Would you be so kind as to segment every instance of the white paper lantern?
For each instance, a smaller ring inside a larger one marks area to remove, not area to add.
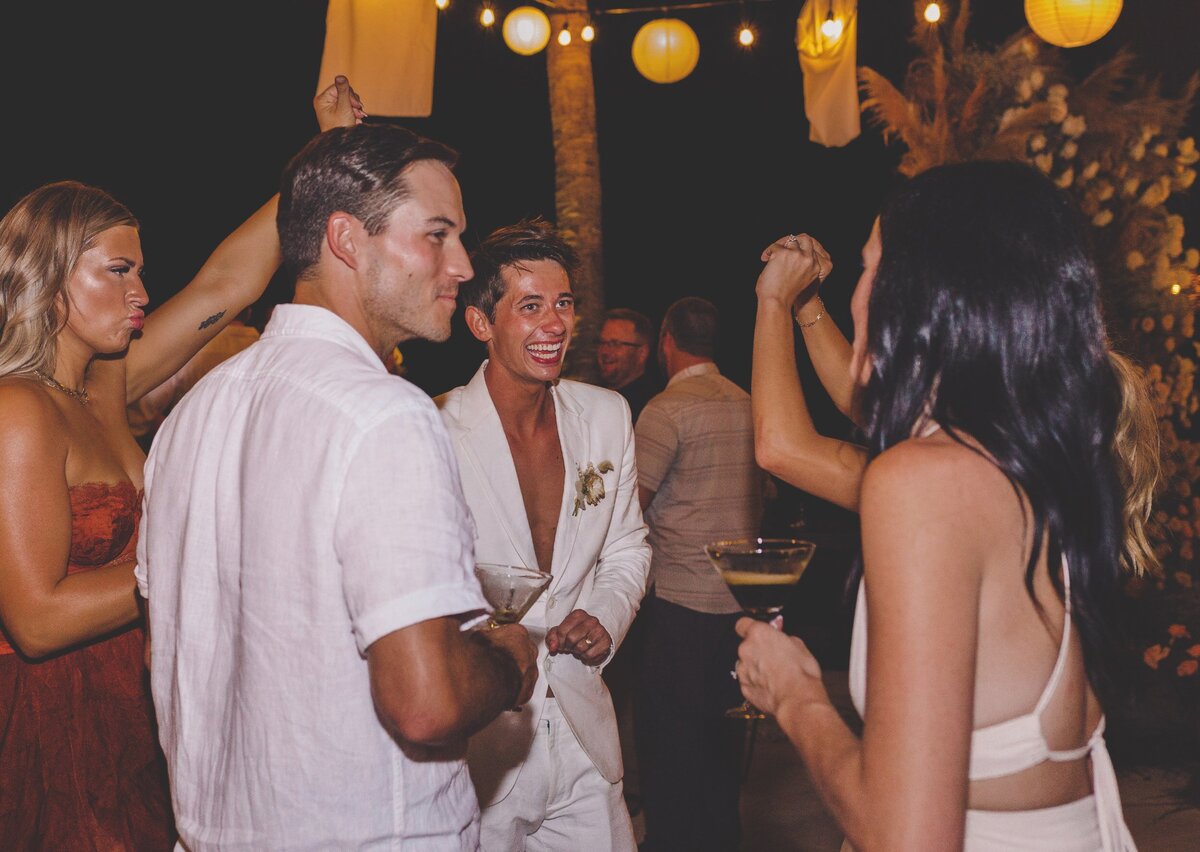
[[[527,56],[535,54],[544,49],[550,37],[550,23],[548,17],[541,10],[531,6],[522,6],[514,9],[505,17],[502,29],[503,38],[508,47],[516,53]]]
[[[1122,10],[1122,0],[1025,0],[1025,15],[1030,26],[1037,35],[1048,43],[1062,47],[1078,47],[1095,41],[1107,34],[1118,18]]]
[[[698,38],[690,26],[679,19],[663,18],[646,23],[636,34],[632,47],[633,62],[640,73],[651,81],[664,84],[676,82],[685,78],[693,71],[698,61],[700,50]]]

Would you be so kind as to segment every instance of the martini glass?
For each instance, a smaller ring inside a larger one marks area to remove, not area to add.
[[[715,542],[705,546],[707,556],[747,615],[758,620],[769,622],[782,612],[787,597],[806,569],[815,551],[813,542],[791,539],[749,538]],[[765,719],[767,715],[746,701],[726,711],[726,717],[748,720]]]
[[[484,596],[493,609],[489,619],[489,628],[495,628],[503,624],[518,623],[553,579],[550,573],[524,567],[490,563],[476,563],[475,573],[480,582]]]

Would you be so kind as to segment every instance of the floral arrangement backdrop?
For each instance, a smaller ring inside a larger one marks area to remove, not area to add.
[[[1081,80],[1073,79],[1060,50],[1023,31],[995,49],[981,49],[966,42],[970,0],[964,0],[950,26],[932,26],[922,21],[923,1],[915,3],[913,41],[920,50],[899,87],[869,68],[859,68],[864,110],[888,139],[904,146],[899,171],[910,176],[938,164],[979,159],[1026,160],[1075,195],[1092,225],[1103,278],[1106,313],[1113,345],[1144,367],[1160,425],[1164,480],[1149,527],[1160,570],[1126,578],[1131,621],[1129,663],[1135,703],[1109,712],[1116,753],[1131,761],[1200,763],[1200,492],[1193,491],[1200,472],[1196,370],[1200,352],[1194,309],[1200,290],[1200,249],[1187,245],[1184,220],[1172,208],[1195,181],[1199,153],[1194,139],[1182,135],[1200,84],[1195,77],[1178,94],[1164,95],[1156,83],[1137,73],[1134,57],[1123,51]]]

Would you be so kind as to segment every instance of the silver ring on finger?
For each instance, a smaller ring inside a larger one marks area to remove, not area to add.
[[[784,243],[785,247],[797,243],[798,239],[796,235],[789,235]]]
[[[738,674],[737,674],[736,670],[730,670],[729,673],[730,677],[735,681],[739,680]]]
[[[589,637],[584,637],[583,641],[589,648],[595,644],[595,640]]]

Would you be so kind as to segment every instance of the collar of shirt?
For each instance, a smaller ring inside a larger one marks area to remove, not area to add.
[[[341,345],[362,356],[363,360],[370,363],[381,372],[387,372],[383,362],[357,330],[334,312],[322,307],[289,303],[279,305],[274,309],[262,335],[263,340],[273,337],[294,336],[324,339]]]
[[[695,376],[710,374],[719,374],[719,370],[714,362],[710,361],[692,365],[677,372],[668,382],[668,387],[679,381]]]

